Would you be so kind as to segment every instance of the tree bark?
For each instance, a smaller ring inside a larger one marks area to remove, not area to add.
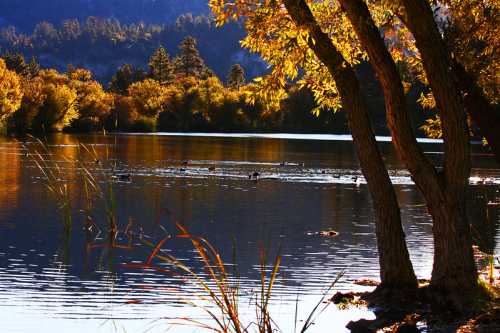
[[[463,65],[454,60],[453,69],[457,85],[461,90],[464,97],[464,103],[466,112],[468,113],[473,121],[479,128],[481,133],[486,139],[493,152],[498,163],[500,164],[500,132],[499,128],[500,124],[500,111],[498,106],[491,105],[481,89],[476,83],[474,79],[466,70]]]
[[[381,288],[396,289],[404,288],[413,289],[417,288],[417,282],[409,256],[401,223],[400,211],[395,192],[386,169],[373,132],[368,114],[365,98],[361,92],[358,80],[353,69],[336,48],[328,35],[321,30],[306,2],[302,0],[285,0],[284,3],[288,13],[297,26],[304,27],[308,30],[312,39],[309,45],[316,55],[325,65],[336,82],[343,106],[347,112],[349,124],[360,162],[362,171],[367,181],[377,218],[376,227],[377,240],[379,255],[381,282]]]
[[[453,79],[453,73],[451,69],[451,58],[439,32],[429,4],[424,0],[402,0],[405,10],[405,21],[413,35],[421,55],[425,72],[441,115],[444,146],[444,161],[443,170],[439,180],[442,190],[436,201],[428,202],[428,209],[434,220],[433,226],[435,251],[431,285],[435,289],[450,293],[465,292],[475,288],[477,284],[477,272],[473,257],[470,230],[465,211],[466,190],[468,186],[470,171],[470,154],[469,137],[463,101]]]

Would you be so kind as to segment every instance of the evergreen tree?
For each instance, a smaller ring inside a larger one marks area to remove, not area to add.
[[[31,78],[35,77],[38,73],[40,69],[39,65],[33,56],[30,63],[26,63],[24,56],[20,53],[12,53],[8,52],[3,55],[7,68],[17,73],[17,74],[27,78]]]
[[[149,77],[157,81],[161,84],[164,84],[170,81],[173,77],[173,72],[174,68],[166,49],[161,45],[154,53],[149,60]]]
[[[115,74],[112,78],[110,84],[110,90],[114,92],[119,94],[126,95],[128,89],[130,85],[136,82],[141,81],[145,79],[146,75],[143,70],[139,68],[135,68],[132,64],[125,64],[119,68]]]
[[[40,66],[38,62],[36,61],[35,57],[32,57],[30,62],[27,65],[24,75],[25,76],[29,78],[33,78],[37,76],[40,71]]]
[[[227,83],[230,88],[238,89],[244,84],[245,80],[245,73],[243,68],[238,64],[233,64],[231,67],[227,77]]]
[[[205,75],[207,69],[203,59],[201,57],[197,48],[197,44],[196,39],[188,35],[181,43],[179,46],[180,54],[176,60],[176,73],[183,76],[193,76],[199,78]]]

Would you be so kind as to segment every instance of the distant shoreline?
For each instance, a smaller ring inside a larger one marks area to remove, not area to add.
[[[123,135],[131,135],[140,136],[144,135],[161,136],[174,136],[197,137],[210,137],[233,138],[265,138],[284,139],[307,140],[330,141],[352,141],[352,136],[349,134],[312,134],[290,133],[231,133],[209,132],[151,132],[147,133],[137,132],[116,132],[116,134]],[[442,144],[444,140],[440,139],[422,138],[417,138],[418,143],[425,143]],[[379,142],[391,142],[392,138],[389,136],[376,136],[376,140]],[[476,144],[481,143],[478,141],[472,141],[471,144]]]

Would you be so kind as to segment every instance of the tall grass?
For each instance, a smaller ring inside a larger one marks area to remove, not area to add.
[[[56,202],[63,226],[66,233],[70,233],[73,224],[71,199],[69,185],[69,180],[65,179],[65,173],[62,168],[61,163],[52,158],[52,153],[44,142],[37,138],[32,137],[37,145],[37,147],[32,150],[25,146],[28,154],[42,175],[42,180],[48,192],[55,202]],[[65,162],[69,162],[67,159]]]
[[[241,305],[248,302],[248,295],[242,297],[240,276],[235,253],[231,265],[227,265],[222,259],[220,252],[205,238],[191,234],[183,225],[177,223],[178,234],[174,236],[167,236],[155,244],[143,240],[152,250],[144,264],[125,265],[130,267],[155,269],[153,259],[157,259],[184,273],[190,283],[202,291],[202,295],[193,295],[193,299],[185,300],[185,303],[203,311],[212,319],[212,323],[201,322],[192,318],[184,317],[177,318],[175,325],[190,325],[215,332],[226,333],[245,333],[254,332],[263,333],[282,332],[278,324],[273,318],[270,308],[276,284],[278,280],[282,261],[281,250],[278,249],[276,256],[270,261],[268,252],[262,246],[259,251],[259,279],[258,287],[251,297],[255,313],[254,319],[249,319],[242,316]],[[197,257],[201,262],[201,272],[197,272],[170,254],[161,252],[162,248],[171,240],[176,238],[189,240]],[[342,271],[331,283],[313,308],[300,328],[298,324],[298,298],[296,304],[294,332],[304,333],[312,327],[323,312],[332,304],[331,297],[332,291],[342,276]],[[232,270],[227,267],[232,266]]]

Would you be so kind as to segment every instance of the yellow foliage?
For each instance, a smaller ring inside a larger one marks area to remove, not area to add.
[[[21,80],[19,76],[14,72],[7,69],[6,65],[4,60],[0,58],[0,121],[1,121],[20,108],[21,102],[23,94],[21,88]]]
[[[72,120],[77,119],[79,115],[77,107],[77,91],[65,85],[49,83],[45,85],[43,92],[45,99],[42,110],[42,123],[45,130],[61,130],[70,124]]]
[[[237,20],[244,17],[245,27],[248,35],[241,41],[241,45],[253,52],[259,53],[271,66],[271,70],[269,74],[254,81],[246,90],[250,102],[261,100],[265,101],[267,110],[277,109],[281,100],[287,97],[285,89],[290,83],[295,83],[301,87],[307,87],[313,92],[318,108],[313,111],[317,114],[322,110],[337,110],[342,106],[335,82],[326,68],[309,47],[315,42],[308,33],[306,28],[296,26],[287,13],[282,0],[260,0],[244,1],[212,0],[209,5],[215,15],[217,24],[221,25],[230,20]],[[348,19],[337,1],[307,1],[314,16],[324,32],[328,34],[336,48],[340,51],[347,62],[354,66],[367,59],[367,55],[361,47],[356,35]],[[402,26],[396,15],[392,14],[386,4],[379,2],[369,2],[370,8],[375,21],[382,31],[386,31],[386,38],[391,50],[395,56],[402,58],[407,54],[397,47],[396,40],[408,40],[411,35]]]
[[[422,129],[426,135],[427,136],[431,138],[440,138],[442,137],[442,133],[441,120],[439,116],[435,116],[434,118],[430,118],[426,120],[425,124],[420,127],[421,131]]]
[[[150,79],[145,80],[140,82],[133,83],[128,89],[128,93],[136,105],[139,113],[145,116],[150,117],[157,117],[159,113],[163,111],[165,102],[166,93],[165,87],[158,82],[154,80]]]
[[[231,20],[244,19],[247,35],[241,42],[242,46],[261,55],[271,66],[270,74],[257,80],[248,88],[249,100],[265,99],[269,109],[275,108],[286,95],[283,91],[288,83],[297,83],[303,87],[308,87],[314,94],[318,106],[317,113],[321,109],[337,109],[341,106],[335,84],[329,73],[309,48],[310,44],[315,42],[307,33],[303,27],[296,26],[289,17],[282,0],[247,0],[243,1],[221,0],[211,0],[209,4],[215,16],[217,24],[221,25]],[[446,0],[439,2],[440,6],[434,7],[440,12],[441,24],[446,32],[445,38],[451,39],[452,50],[459,60],[470,71],[475,72],[479,83],[489,98],[496,104],[499,95],[498,90],[499,55],[497,51],[500,35],[498,22],[500,2],[487,0]],[[366,1],[371,14],[383,37],[389,50],[400,68],[406,91],[410,91],[411,83],[416,79],[425,85],[428,85],[422,62],[412,34],[399,18],[404,16],[400,1],[381,0],[383,1]],[[359,45],[355,32],[336,0],[306,0],[316,20],[324,31],[330,36],[332,42],[350,64],[355,65],[368,58]],[[424,107],[435,107],[431,94],[420,99]]]
[[[83,80],[77,80],[73,79],[68,85],[77,92],[78,102],[77,101],[79,112],[81,117],[99,118],[101,122],[110,112],[114,104],[114,99],[112,95],[105,92],[101,84],[95,81]]]
[[[89,70],[80,68],[75,68],[77,69],[73,69],[68,72],[67,75],[70,80],[85,81],[91,81],[92,79],[92,74]]]
[[[51,69],[52,70],[42,70],[37,77],[23,82],[22,87],[24,95],[22,101],[21,108],[16,114],[16,120],[19,130],[25,130],[32,129],[46,131],[61,130],[79,117],[77,92],[74,88],[69,86],[69,80],[67,76]]]

